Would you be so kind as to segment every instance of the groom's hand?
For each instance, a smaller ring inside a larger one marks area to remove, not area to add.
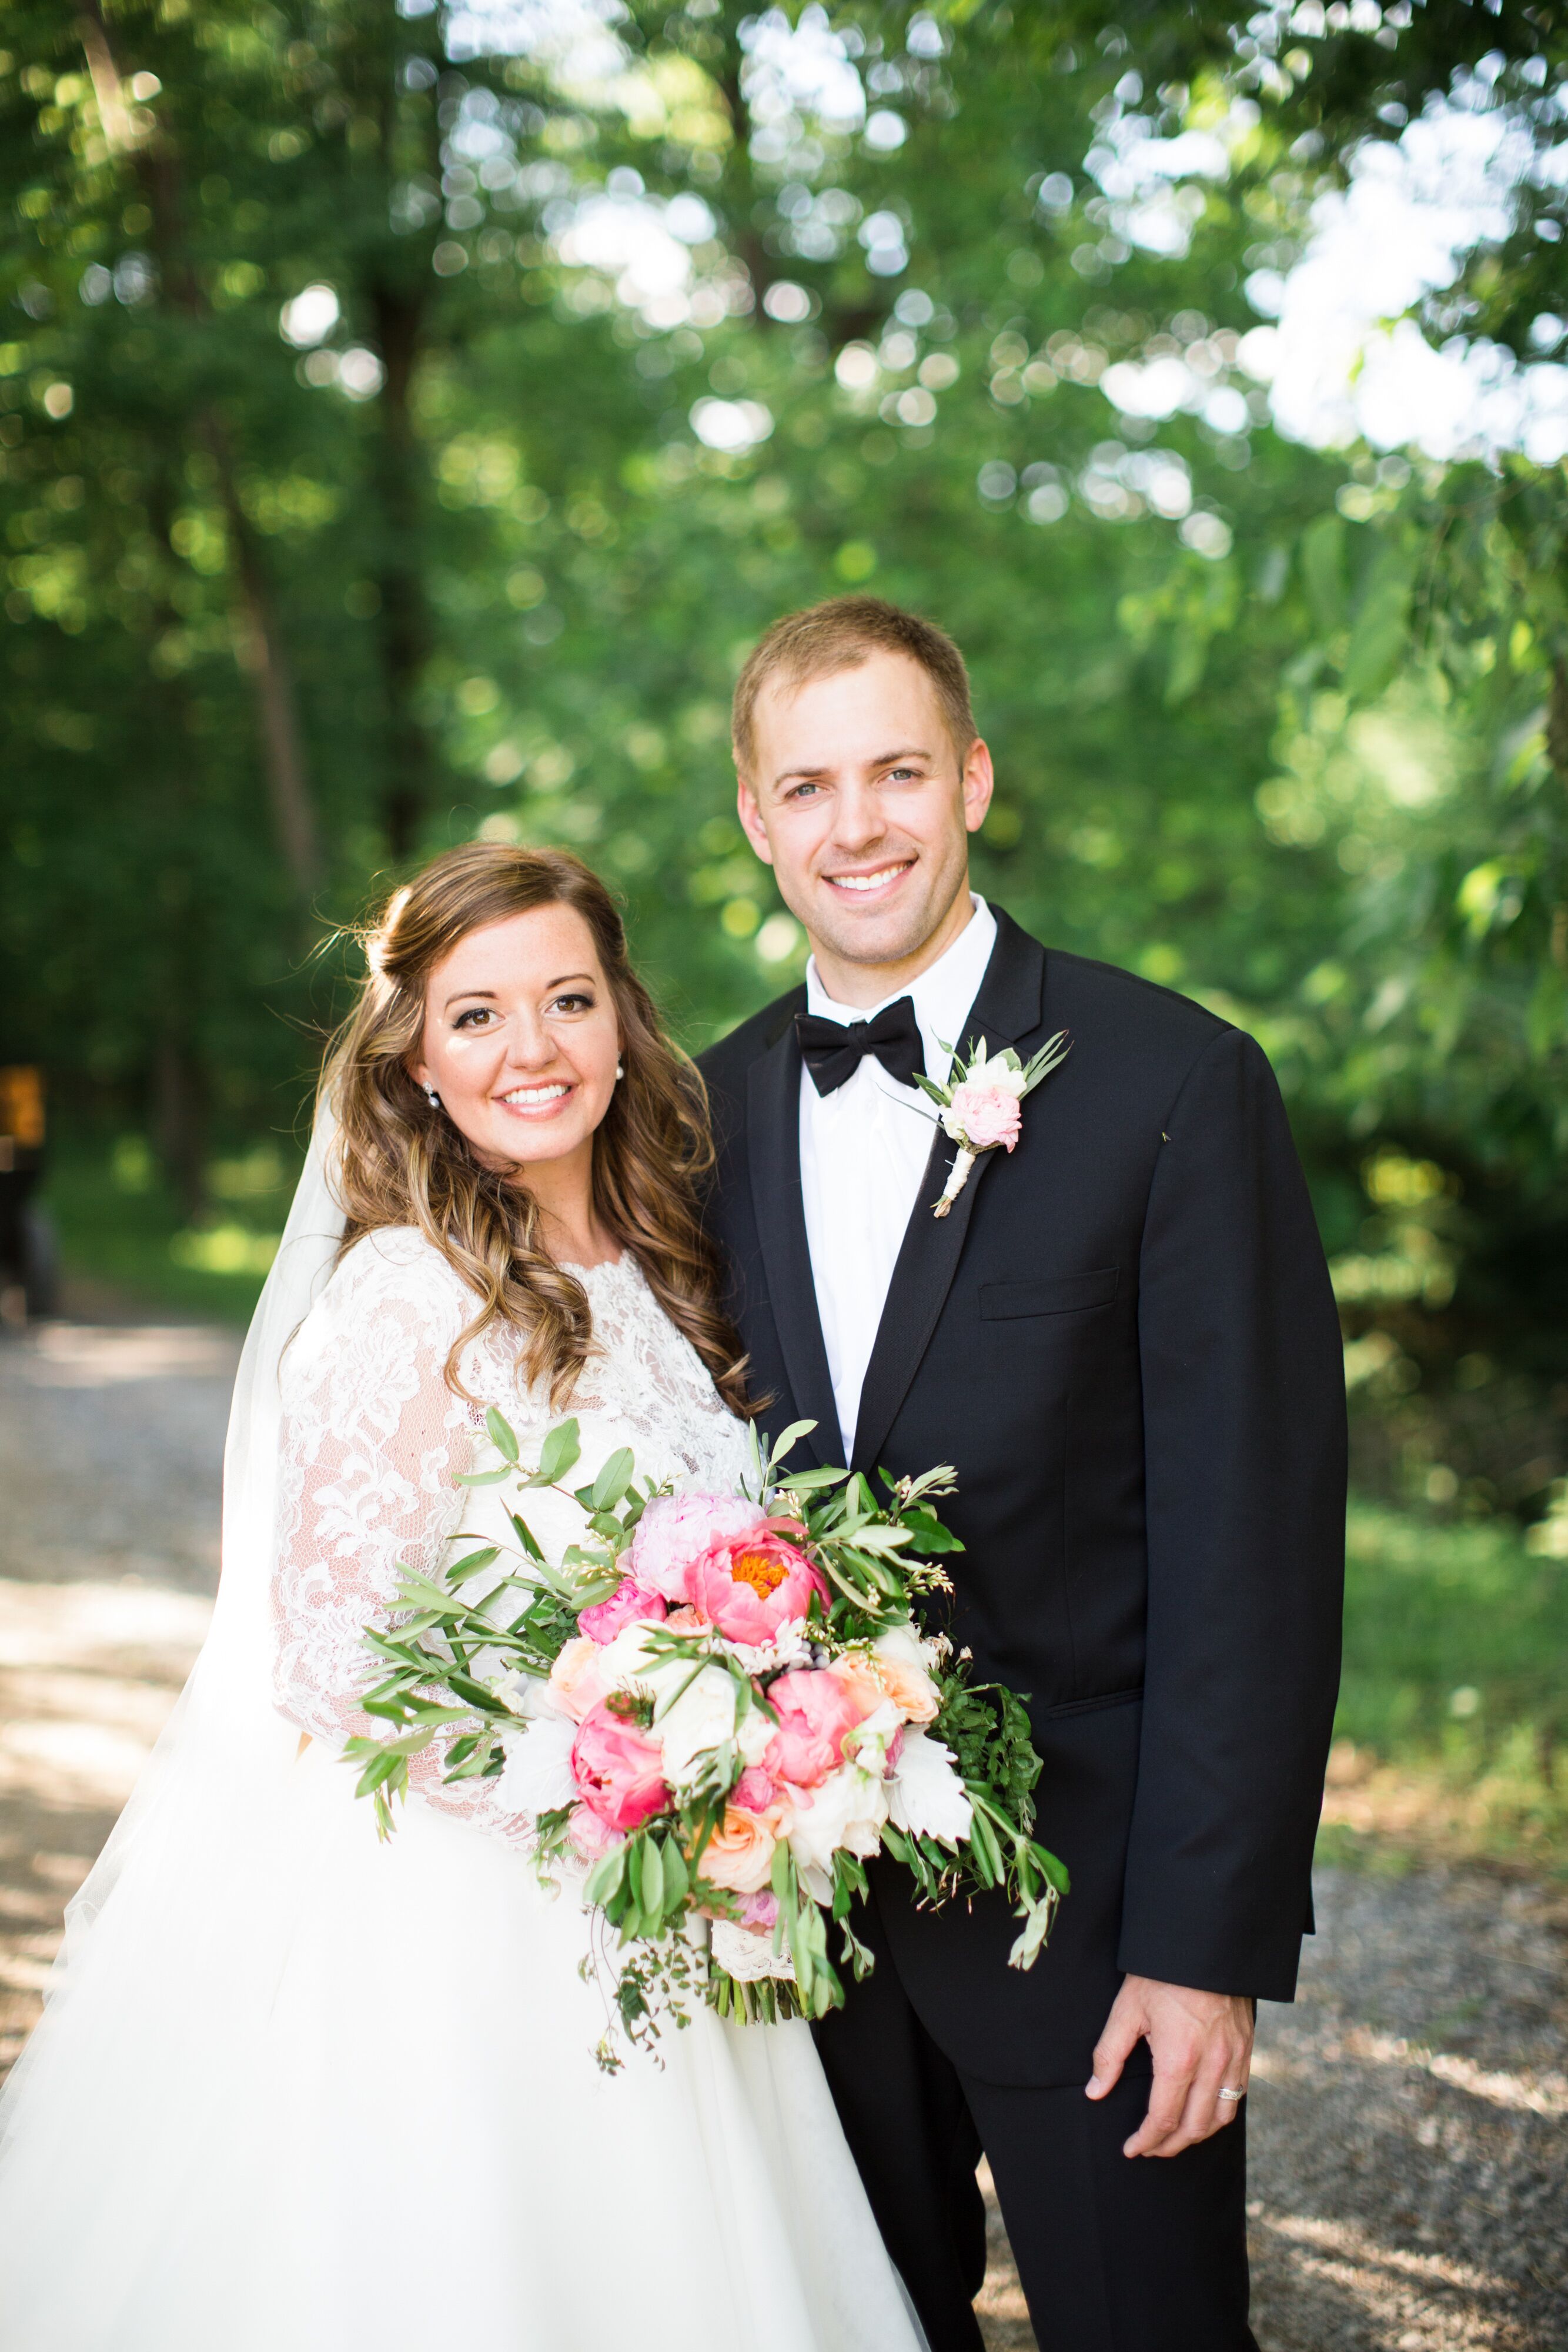
[[[1246,2090],[1255,2027],[1250,2000],[1166,1984],[1143,1977],[1126,1977],[1093,2053],[1093,2073],[1086,2091],[1090,2099],[1104,2098],[1120,2077],[1126,2060],[1140,2039],[1147,2039],[1153,2058],[1153,2090],[1145,2121],[1124,2147],[1125,2156],[1173,2157],[1235,2121],[1240,2102],[1218,2098],[1221,2088]]]

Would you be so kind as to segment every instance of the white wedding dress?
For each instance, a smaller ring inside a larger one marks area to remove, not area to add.
[[[737,2029],[705,2011],[607,2078],[591,2054],[607,2021],[601,1990],[579,1972],[590,1941],[578,1881],[544,1892],[502,1780],[447,1790],[428,1752],[386,1844],[340,1754],[367,1677],[360,1629],[385,1608],[397,1560],[434,1569],[462,1533],[505,1534],[505,1488],[458,1488],[454,1472],[493,1465],[483,1408],[498,1406],[528,1448],[556,1416],[518,1385],[515,1343],[497,1334],[465,1348],[460,1366],[473,1405],[447,1387],[442,1370],[474,1302],[445,1260],[411,1230],[362,1238],[322,1286],[323,1234],[293,1237],[315,1258],[315,1305],[281,1339],[277,1405],[256,1374],[250,1416],[283,1475],[266,1511],[272,1573],[225,1603],[172,1733],[74,1914],[60,1981],[0,2116],[0,2345],[27,2352],[415,2352],[468,2343],[517,2352],[915,2352],[923,2340],[874,2227],[804,2023]],[[630,1259],[586,1273],[597,1345],[576,1399],[586,1479],[616,1446],[632,1446],[640,1473],[727,1484],[742,1465],[741,1431]],[[577,1507],[554,1496],[528,1498],[529,1521],[548,1549],[572,1539]],[[251,1667],[259,1644],[271,1670],[266,1726]],[[225,1524],[225,1595],[246,1534]]]

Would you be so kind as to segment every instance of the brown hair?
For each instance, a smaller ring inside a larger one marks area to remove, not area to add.
[[[861,665],[874,651],[901,653],[919,665],[932,680],[950,735],[961,761],[976,737],[967,672],[957,646],[941,628],[880,598],[848,594],[781,617],[771,625],[749,656],[737,679],[732,703],[732,733],[737,770],[747,776],[755,756],[755,709],[762,688],[778,676],[790,688]]]
[[[623,924],[602,882],[570,853],[478,843],[444,853],[392,897],[364,940],[371,971],[328,1054],[320,1087],[338,1121],[335,1181],[347,1220],[342,1250],[373,1229],[413,1224],[449,1260],[481,1304],[447,1359],[446,1380],[456,1390],[459,1352],[476,1335],[502,1321],[526,1334],[522,1360],[528,1382],[546,1381],[553,1408],[569,1399],[592,1347],[591,1310],[584,1287],[544,1250],[534,1197],[503,1172],[485,1169],[445,1113],[431,1104],[409,1069],[423,1034],[429,972],[474,929],[549,905],[570,907],[588,923],[615,1005],[624,1073],[594,1139],[592,1182],[596,1213],[619,1244],[632,1253],[662,1308],[692,1343],[732,1411],[747,1412],[739,1338],[718,1307],[721,1269],[703,1224],[697,1183],[714,1160],[705,1088],[695,1067],[666,1039],[651,997],[629,963]]]

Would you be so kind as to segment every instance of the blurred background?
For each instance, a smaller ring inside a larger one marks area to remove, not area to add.
[[[1568,40],[1551,0],[1306,0],[1245,12],[1218,0],[737,7],[729,0],[12,0],[0,28],[0,1231],[6,1318],[37,1332],[12,1467],[59,1495],[105,1442],[132,1498],[147,1444],[57,1393],[150,1394],[204,1465],[226,1339],[260,1286],[301,1154],[313,1065],[357,960],[343,929],[427,852],[475,836],[579,846],[624,897],[639,960],[694,1050],[800,976],[805,943],[736,825],[726,710],[737,666],[774,614],[853,587],[938,618],[965,647],[1000,789],[977,852],[977,884],[1047,940],[1186,992],[1260,1037],[1284,1083],[1343,1307],[1354,1445],[1347,1665],[1324,1838],[1336,1866],[1477,1868],[1555,1901],[1568,1790]],[[12,1577],[42,1577],[42,1519]]]

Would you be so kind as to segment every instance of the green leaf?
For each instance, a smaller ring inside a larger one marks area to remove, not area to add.
[[[494,1563],[499,1556],[498,1547],[487,1546],[464,1556],[445,1570],[445,1582],[454,1587],[457,1587]]]
[[[548,1432],[541,1446],[538,1469],[523,1483],[542,1486],[559,1484],[570,1472],[580,1457],[580,1424],[574,1416],[553,1427]]]
[[[690,1878],[686,1864],[677,1839],[672,1836],[664,1841],[663,1847],[663,1898],[665,1913],[677,1916],[689,1894]]]
[[[469,1488],[486,1487],[498,1484],[515,1475],[510,1465],[483,1472],[457,1473],[453,1483]]]
[[[1300,543],[1302,575],[1315,625],[1322,635],[1331,636],[1343,625],[1345,599],[1345,524],[1337,512],[1317,516],[1302,531]]]
[[[1393,678],[1406,648],[1412,581],[1407,557],[1399,546],[1385,545],[1375,557],[1364,593],[1352,620],[1349,649],[1344,668],[1344,690],[1351,699],[1363,702],[1381,693]]]
[[[639,1863],[639,1889],[643,1909],[651,1919],[656,1918],[662,1909],[664,1901],[664,1874],[659,1845],[653,1835],[648,1832],[642,1843]]]
[[[524,1552],[531,1559],[540,1564],[544,1562],[545,1555],[521,1515],[508,1510],[508,1517]]]
[[[608,1514],[621,1500],[630,1486],[635,1465],[632,1450],[622,1446],[611,1454],[601,1467],[592,1484],[591,1507],[593,1514]],[[618,1527],[612,1531],[619,1533]]]
[[[626,1872],[628,1847],[622,1845],[602,1855],[591,1871],[584,1887],[584,1898],[589,1906],[606,1907],[621,1888]]]
[[[491,1405],[486,1412],[486,1427],[492,1442],[509,1465],[516,1466],[519,1459],[517,1439],[510,1425],[497,1409]]]
[[[771,1470],[789,1454],[799,1441],[815,1430],[819,1424],[815,1419],[808,1418],[796,1421],[786,1427],[770,1449],[768,1466]]]

